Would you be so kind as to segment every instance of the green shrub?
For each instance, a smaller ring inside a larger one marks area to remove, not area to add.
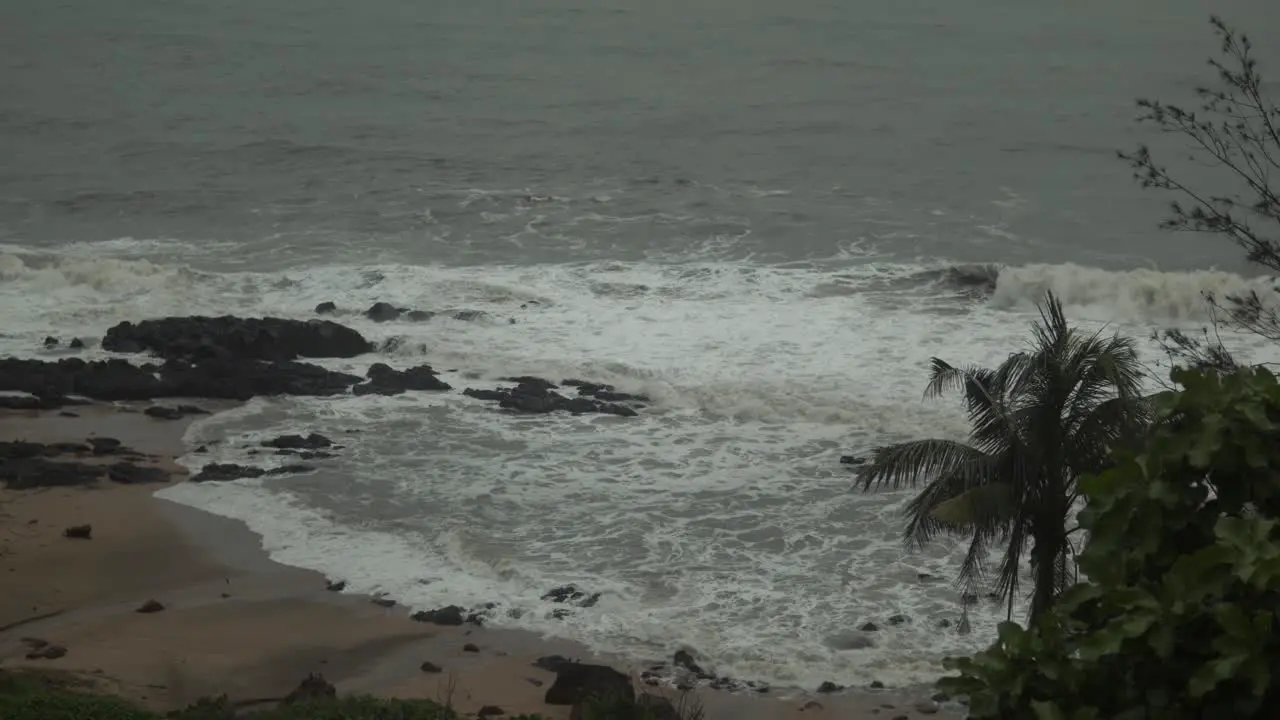
[[[1119,459],[1116,468],[1080,483],[1088,504],[1080,520],[1090,537],[1079,561],[1089,580],[1068,590],[1046,616],[1026,630],[1006,622],[990,650],[947,664],[960,674],[940,681],[943,691],[969,696],[972,720],[1200,720],[1274,718],[1280,703],[1280,523],[1280,383],[1266,369],[1251,369],[1225,376],[1176,371],[1172,378],[1186,389],[1160,398],[1159,422],[1139,454]]]
[[[383,699],[367,696],[351,696],[334,699],[306,701],[248,714],[256,720],[451,720],[456,716],[454,712],[432,701],[424,700]]]
[[[0,717],[4,720],[156,720],[154,715],[119,698],[77,691],[76,684],[70,677],[50,674],[0,672]]]

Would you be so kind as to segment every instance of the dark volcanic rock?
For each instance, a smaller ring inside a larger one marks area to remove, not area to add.
[[[1,395],[0,400],[0,408],[18,410],[48,410],[60,408],[69,403],[66,397],[59,395],[38,396],[34,395]]]
[[[198,473],[189,479],[193,482],[227,481],[246,478],[255,478],[267,475],[278,475],[302,473],[314,470],[311,466],[303,465],[288,465],[268,470],[262,468],[232,464],[215,464],[204,465]]]
[[[640,710],[640,716],[652,720],[681,720],[682,716],[670,699],[660,696],[647,693],[643,693],[636,699],[636,705]]]
[[[601,597],[600,593],[589,594],[573,585],[567,585],[552,589],[541,597],[542,600],[549,600],[553,602],[569,604],[584,608],[589,608],[595,606]]]
[[[514,377],[509,377],[501,378],[502,381],[515,383],[549,390],[559,388],[557,384],[549,380],[534,376],[518,376]]]
[[[86,440],[91,447],[93,455],[102,455],[113,454],[122,449],[122,445],[120,440],[109,437],[91,437]]]
[[[178,405],[173,407],[157,405],[148,407],[144,410],[144,414],[159,419],[176,420],[186,416],[197,415],[204,415],[211,414],[207,411],[194,405]]]
[[[137,609],[135,612],[144,614],[148,614],[163,611],[166,607],[159,602],[153,599],[150,599]]]
[[[344,581],[335,581],[327,583],[326,590],[333,592],[342,592],[346,587],[347,583]]]
[[[120,462],[113,464],[107,468],[108,478],[113,482],[121,484],[152,484],[169,482],[171,478],[170,473],[159,467],[141,466],[130,463]]]
[[[117,352],[135,352],[148,351],[166,359],[197,359],[221,357],[275,361],[293,360],[299,357],[354,357],[372,350],[374,346],[354,330],[328,320],[305,321],[277,318],[196,317],[171,317],[141,321],[136,324],[124,322],[109,329],[101,344],[105,350]]]
[[[261,446],[282,449],[304,449],[313,450],[332,446],[333,442],[328,438],[318,433],[311,433],[305,436],[294,434],[284,435],[262,442]]]
[[[558,672],[563,665],[571,664],[572,661],[560,655],[552,655],[548,656],[540,657],[534,661],[533,666],[554,673]]]
[[[92,533],[92,527],[89,523],[83,525],[71,526],[66,528],[63,533],[64,537],[72,539],[91,539]]]
[[[43,344],[45,348],[53,348],[59,346],[59,341],[56,337],[48,336],[44,339]]]
[[[545,703],[552,705],[572,705],[583,699],[591,697],[617,697],[627,703],[634,703],[635,693],[628,676],[608,666],[576,663],[567,663],[558,667],[556,679],[545,695]]]
[[[183,413],[178,408],[163,406],[150,406],[143,411],[147,416],[159,419],[174,420],[183,418]]]
[[[7,358],[0,360],[0,390],[22,391],[38,396],[57,397],[72,393],[99,400],[146,400],[165,397],[218,398],[244,400],[260,395],[331,395],[343,393],[360,378],[308,364],[293,362],[261,362],[238,359],[203,360],[195,364],[172,360],[161,365],[136,366],[122,359],[88,362],[74,357],[53,362]]]
[[[480,651],[479,647],[472,643],[468,643],[463,646],[463,652],[475,653],[479,653]]]
[[[382,395],[394,395],[409,391],[428,391],[451,390],[451,386],[439,379],[438,374],[430,365],[422,365],[402,371],[398,371],[383,363],[376,363],[369,368],[367,373],[369,380],[352,388],[353,393],[357,395],[377,394]]]
[[[405,308],[399,308],[388,303],[384,302],[377,302],[364,312],[365,317],[376,322],[384,322],[393,321],[399,318],[401,314],[409,310]]]
[[[443,668],[429,661],[424,661],[420,666],[420,670],[425,673],[434,674],[443,673]]]
[[[29,457],[18,459],[8,459],[0,463],[0,479],[9,489],[20,490],[41,487],[62,487],[92,485],[100,479],[106,468],[74,462],[54,461],[39,457]],[[0,457],[4,457],[2,450],[0,447]]]
[[[711,679],[715,677],[714,674],[708,672],[701,667],[696,661],[691,653],[685,650],[679,650],[674,655],[672,664],[676,667],[682,668],[692,673],[701,679]]]
[[[58,659],[67,655],[67,649],[62,646],[49,644],[39,647],[27,653],[26,659]]]
[[[614,386],[603,383],[595,383],[587,381],[574,379],[566,379],[560,384],[571,387],[575,387],[579,397],[590,397],[607,402],[649,402],[650,398],[646,395],[618,392]]]
[[[487,705],[482,707],[477,711],[476,716],[479,720],[483,720],[486,718],[504,715],[505,711],[500,707],[491,705]]]
[[[68,344],[69,349],[82,349],[86,347],[84,341],[79,338],[73,338]]]
[[[537,378],[526,378],[513,388],[499,388],[495,390],[479,390],[468,388],[463,393],[474,398],[491,401],[496,400],[502,408],[524,413],[541,414],[562,411],[578,414],[591,413],[612,414],[627,417],[638,415],[636,410],[629,405],[617,402],[607,402],[580,395],[570,398],[554,391],[547,381]]]
[[[331,314],[337,312],[337,307],[335,303],[331,301],[327,301],[318,304],[314,309],[315,314]]]
[[[451,605],[440,609],[415,612],[410,618],[415,621],[444,626],[459,626],[464,623],[466,612],[462,607]]]

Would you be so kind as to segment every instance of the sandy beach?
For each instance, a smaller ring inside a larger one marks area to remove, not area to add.
[[[464,714],[494,704],[510,715],[537,712],[549,718],[568,718],[569,707],[544,704],[543,695],[555,676],[532,665],[538,657],[555,654],[611,665],[638,678],[640,669],[619,658],[595,658],[583,648],[521,632],[469,627],[442,627],[410,621],[406,608],[375,605],[371,598],[329,591],[324,576],[272,562],[261,549],[256,536],[239,523],[153,497],[167,483],[125,484],[103,480],[93,485],[0,491],[0,572],[6,591],[0,595],[0,667],[44,667],[84,674],[99,686],[164,711],[203,697],[226,694],[234,701],[267,701],[285,696],[307,673],[322,673],[339,691],[446,700]],[[0,418],[0,442],[83,443],[90,437],[110,437],[147,457],[134,462],[167,470],[170,483],[184,481],[184,471],[174,463],[190,420],[156,420],[132,408],[74,407],[75,418],[52,411],[5,411]],[[926,699],[889,690],[811,696],[776,689],[769,694],[738,694],[696,689],[710,719],[960,717]],[[60,658],[29,658],[32,637],[67,650]],[[54,459],[93,463],[119,462],[118,453],[96,457],[86,452]],[[89,539],[64,537],[67,527],[89,524],[93,528]],[[164,606],[157,612],[137,612],[149,600]],[[435,664],[441,672],[424,672],[423,663]],[[674,696],[676,690],[644,689]]]

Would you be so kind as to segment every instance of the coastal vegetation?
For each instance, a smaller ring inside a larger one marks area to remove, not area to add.
[[[1172,330],[1158,335],[1172,358],[1171,389],[1153,398],[1153,421],[1137,448],[1114,444],[1106,468],[1079,479],[1078,488],[1086,505],[1078,520],[1087,540],[1078,560],[1085,577],[1036,614],[1025,628],[1009,621],[1001,625],[994,645],[974,656],[946,662],[957,673],[940,681],[940,690],[968,697],[972,720],[1052,720],[1270,718],[1280,697],[1280,411],[1280,381],[1267,367],[1244,365],[1225,346],[1217,329],[1224,326],[1280,341],[1280,321],[1272,291],[1206,299],[1218,312],[1215,325],[1196,337]],[[1280,271],[1279,203],[1270,178],[1280,167],[1280,111],[1266,95],[1249,40],[1214,17],[1212,24],[1221,42],[1222,57],[1211,62],[1221,86],[1196,90],[1202,105],[1195,112],[1157,101],[1140,100],[1144,120],[1191,139],[1192,148],[1224,170],[1226,186],[1241,191],[1206,194],[1179,180],[1155,160],[1147,147],[1126,155],[1143,185],[1180,194],[1166,228],[1222,234],[1246,251],[1248,260],[1268,271]]]
[[[1177,154],[1200,168],[1196,182],[1170,169],[1145,145],[1118,155],[1131,166],[1140,185],[1173,194],[1169,217],[1161,223],[1168,230],[1222,236],[1245,253],[1246,260],[1267,275],[1280,274],[1280,188],[1275,184],[1280,165],[1280,108],[1269,94],[1248,36],[1235,31],[1214,16],[1210,23],[1220,43],[1220,55],[1208,61],[1218,79],[1215,85],[1195,88],[1196,107],[1185,107],[1152,99],[1139,99],[1140,122],[1154,126],[1161,134],[1184,140]],[[1242,367],[1225,343],[1219,329],[1243,331],[1273,342],[1280,341],[1280,313],[1270,291],[1255,289],[1244,293],[1205,296],[1214,312],[1212,327],[1203,328],[1198,336],[1173,329],[1156,334],[1174,364],[1225,372]],[[1214,183],[1208,191],[1201,183]]]
[[[1148,403],[1141,393],[1143,370],[1131,338],[1083,332],[1069,325],[1060,302],[1050,293],[1045,299],[1028,349],[1012,354],[996,368],[957,367],[935,357],[925,395],[932,398],[954,389],[961,392],[971,426],[968,442],[926,438],[875,449],[858,474],[863,487],[904,485],[926,479],[924,488],[906,505],[905,539],[919,545],[945,534],[967,537],[969,546],[959,572],[966,594],[984,582],[989,549],[1004,544],[1004,553],[994,584],[995,594],[1006,603],[1009,616],[1020,593],[1022,568],[1029,563],[1032,575],[1030,614],[1033,620],[1045,612],[1058,594],[1076,579],[1071,523],[1080,496],[1078,478],[1107,468],[1112,445],[1134,443],[1146,429]]]

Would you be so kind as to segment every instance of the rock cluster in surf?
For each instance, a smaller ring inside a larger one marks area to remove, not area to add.
[[[332,321],[198,316],[165,318],[121,323],[109,329],[101,342],[104,350],[125,354],[150,354],[155,359],[136,364],[122,358],[88,361],[75,357],[52,360],[0,358],[0,391],[22,391],[29,396],[4,397],[0,406],[21,409],[52,409],[78,402],[69,395],[105,401],[136,401],[178,397],[241,400],[271,395],[327,396],[351,393],[358,395],[393,395],[413,391],[448,391],[452,389],[429,364],[399,370],[380,362],[370,365],[364,378],[303,362],[298,358],[352,358],[375,351],[375,346],[356,331]],[[618,391],[610,385],[568,379],[559,384],[539,378],[510,378],[515,387],[464,390],[469,397],[496,402],[505,410],[529,413],[600,413],[632,417],[648,398]],[[177,413],[159,409],[157,417],[178,416],[188,412],[180,406]],[[572,396],[555,392],[562,385],[574,388]]]
[[[245,400],[261,396],[399,395],[408,392],[446,392],[454,390],[429,364],[397,370],[384,362],[371,363],[364,377],[332,370],[300,359],[350,359],[374,352],[377,347],[355,330],[327,319],[246,318],[193,316],[160,318],[120,323],[109,329],[101,341],[104,350],[127,355],[148,355],[147,360],[137,363],[122,358],[88,361],[75,356],[49,360],[0,358],[0,391],[27,393],[0,397],[0,408],[44,410],[85,403],[84,399],[104,401],[150,401],[165,398],[187,398]],[[505,379],[512,384],[490,389],[465,388],[463,395],[494,403],[503,411],[526,414],[569,413],[634,417],[649,398],[618,391],[614,386],[580,380],[551,381],[528,376]],[[219,481],[309,471],[311,466],[293,465],[272,469],[214,463],[198,471],[193,481]],[[428,319],[432,314],[377,303],[363,314],[373,320]],[[173,420],[206,411],[191,405],[156,405],[144,411],[151,418]],[[322,448],[276,448],[280,454],[297,453],[303,459],[322,459],[328,455]],[[484,315],[478,311],[451,311],[452,318],[477,321]],[[336,312],[332,304],[321,304],[317,313]],[[47,338],[45,349],[58,347],[57,338]],[[67,347],[82,349],[86,343],[78,340]]]

